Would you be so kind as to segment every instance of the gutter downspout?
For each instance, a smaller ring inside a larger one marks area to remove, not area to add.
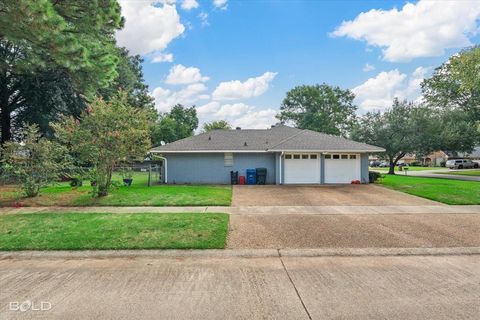
[[[280,171],[279,173],[280,179],[279,184],[283,184],[282,177],[282,158],[284,154],[283,150],[280,154],[279,163],[279,167]]]
[[[158,156],[159,159],[163,159],[164,160],[165,168],[165,177],[164,182],[165,184],[168,183],[168,169],[167,171],[168,167],[167,158],[166,158],[162,156]]]

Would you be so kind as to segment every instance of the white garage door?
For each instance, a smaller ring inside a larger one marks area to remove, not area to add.
[[[351,183],[352,180],[361,180],[360,157],[358,154],[325,154],[325,183]]]
[[[285,184],[320,184],[320,154],[285,154],[284,160],[284,164]]]

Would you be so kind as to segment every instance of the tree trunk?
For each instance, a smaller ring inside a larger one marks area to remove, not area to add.
[[[394,175],[396,173],[394,172],[395,166],[395,162],[391,160],[394,160],[392,159],[391,158],[389,165],[389,169],[388,174]]]
[[[6,142],[10,140],[11,140],[12,136],[11,131],[11,115],[7,107],[5,106],[1,108],[0,113],[0,124],[1,132],[0,141],[0,145],[2,145]]]

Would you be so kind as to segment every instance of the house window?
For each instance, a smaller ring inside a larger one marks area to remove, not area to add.
[[[294,154],[293,157],[293,159],[300,159],[300,155],[298,154]]]
[[[338,154],[334,154],[332,158],[335,159],[340,159],[340,155]]]
[[[286,154],[285,157],[285,159],[292,159],[292,155],[290,154]]]
[[[317,154],[311,154],[310,157],[310,159],[317,159]]]
[[[224,165],[225,167],[229,167],[233,166],[234,162],[233,157],[233,153],[224,153]]]
[[[341,157],[341,159],[348,159],[348,155],[344,154],[342,154]]]
[[[308,159],[309,158],[308,154],[302,154],[302,159]]]
[[[352,154],[351,156],[350,154],[350,159],[356,159],[356,155]]]
[[[326,154],[325,157],[325,159],[331,159],[331,155],[330,154]]]

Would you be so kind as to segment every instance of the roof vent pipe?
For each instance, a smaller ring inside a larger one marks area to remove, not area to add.
[[[244,142],[244,146],[246,147],[247,146],[247,142]]]
[[[236,127],[236,130],[241,130],[241,127]]]
[[[211,140],[212,139],[210,135],[208,138],[208,140]]]

